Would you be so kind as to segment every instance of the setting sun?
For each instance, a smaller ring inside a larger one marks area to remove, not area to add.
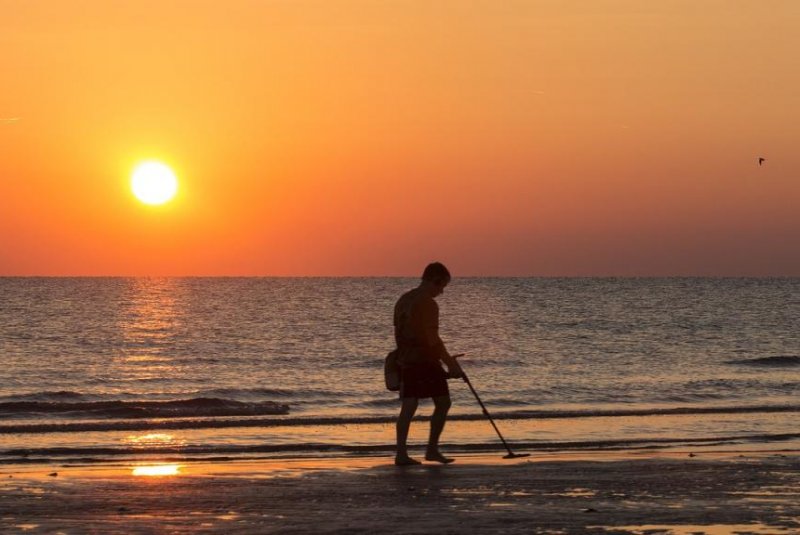
[[[156,161],[149,161],[139,164],[133,171],[131,182],[131,187],[134,194],[137,199],[146,204],[153,205],[159,205],[168,202],[174,197],[177,192],[178,185],[176,177],[172,170],[164,164]]]

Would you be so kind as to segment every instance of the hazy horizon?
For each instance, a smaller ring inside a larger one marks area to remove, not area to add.
[[[635,0],[379,2],[336,0],[198,2],[0,1],[0,68],[5,75],[0,102],[0,275],[87,276],[416,276],[428,261],[441,260],[460,276],[800,276],[800,219],[796,212],[800,201],[800,72],[796,67],[800,2],[755,2]],[[161,206],[147,206],[131,193],[132,169],[144,160],[158,160],[173,170],[179,183],[177,197]]]

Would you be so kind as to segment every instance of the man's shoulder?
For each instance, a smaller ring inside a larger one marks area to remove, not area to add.
[[[435,299],[431,296],[423,292],[419,292],[413,303],[414,309],[424,312],[438,312],[438,305]]]
[[[418,295],[419,291],[419,288],[412,288],[401,295],[400,299],[409,298],[413,297]]]
[[[408,305],[414,309],[433,309],[438,310],[438,305],[433,297],[417,288],[414,288],[401,295],[397,302],[397,307]]]
[[[418,289],[414,288],[402,294],[398,299],[395,306],[396,310],[398,308],[404,307],[413,303],[417,298],[417,290]]]

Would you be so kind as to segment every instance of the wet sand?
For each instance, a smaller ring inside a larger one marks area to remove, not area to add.
[[[497,456],[459,456],[455,464],[396,468],[387,457],[211,462],[189,462],[150,470],[168,475],[135,475],[149,472],[141,463],[98,466],[7,466],[0,468],[0,532],[53,533],[596,533],[600,534],[647,533],[732,533],[783,534],[800,533],[800,452],[766,453],[703,453],[693,456],[685,452],[668,454],[587,454],[568,456],[549,455],[506,461]]]

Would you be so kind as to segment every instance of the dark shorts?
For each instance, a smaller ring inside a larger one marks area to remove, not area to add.
[[[400,371],[401,375],[400,398],[430,398],[450,395],[447,380],[447,374],[438,362],[424,362],[422,363],[402,367]]]

